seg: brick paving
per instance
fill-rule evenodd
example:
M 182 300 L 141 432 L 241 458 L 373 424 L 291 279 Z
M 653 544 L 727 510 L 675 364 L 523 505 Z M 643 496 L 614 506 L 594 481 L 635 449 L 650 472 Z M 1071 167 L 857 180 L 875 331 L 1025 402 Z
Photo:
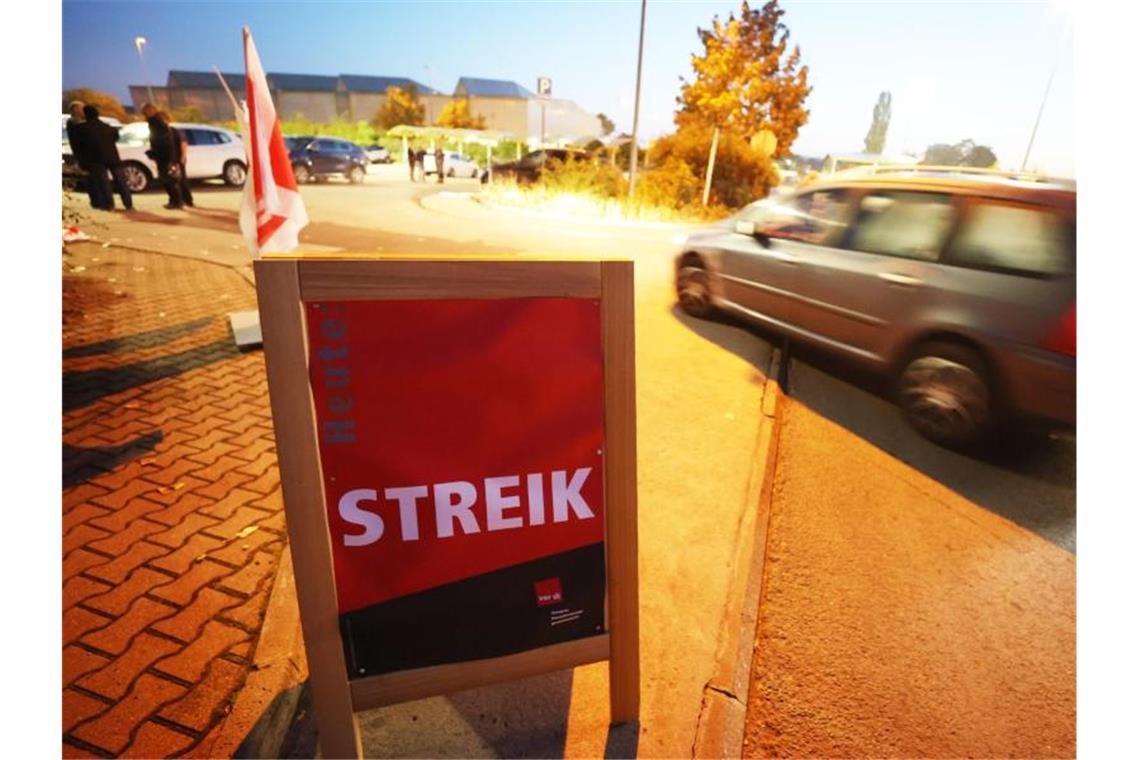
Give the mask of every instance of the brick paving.
M 255 291 L 245 279 L 228 268 L 204 262 L 80 242 L 66 248 L 63 263 L 63 610 L 63 757 L 154 757 L 207 755 L 213 739 L 250 670 L 270 588 L 286 540 L 262 352 L 243 353 L 234 348 L 226 313 L 256 308 Z

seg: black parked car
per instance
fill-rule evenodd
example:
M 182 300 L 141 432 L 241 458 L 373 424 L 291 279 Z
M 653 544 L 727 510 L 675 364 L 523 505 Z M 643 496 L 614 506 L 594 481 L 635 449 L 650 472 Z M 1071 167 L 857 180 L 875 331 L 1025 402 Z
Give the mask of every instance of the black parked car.
M 358 145 L 341 139 L 321 137 L 296 137 L 287 139 L 294 175 L 298 183 L 306 183 L 316 179 L 322 179 L 332 176 L 342 176 L 356 185 L 363 182 L 369 160 L 363 149 Z
M 490 175 L 494 180 L 512 179 L 521 184 L 531 183 L 537 180 L 542 169 L 547 168 L 555 161 L 564 163 L 571 160 L 577 161 L 590 159 L 590 155 L 583 151 L 567 149 L 552 149 L 548 148 L 529 152 L 516 161 L 493 165 Z M 485 170 L 481 176 L 481 182 L 485 183 L 489 180 L 489 173 Z

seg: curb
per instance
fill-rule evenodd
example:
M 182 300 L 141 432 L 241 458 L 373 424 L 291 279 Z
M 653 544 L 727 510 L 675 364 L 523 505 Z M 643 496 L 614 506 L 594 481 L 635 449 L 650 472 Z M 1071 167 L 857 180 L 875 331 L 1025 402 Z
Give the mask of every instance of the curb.
M 748 698 L 765 562 L 773 478 L 778 449 L 779 408 L 783 392 L 778 381 L 783 371 L 784 351 L 774 346 L 762 400 L 760 423 L 746 498 L 747 504 L 756 504 L 756 509 L 746 509 L 739 524 L 735 568 L 721 625 L 714 673 L 706 685 L 692 750 L 693 758 L 738 758 L 742 756 Z
M 308 674 L 295 588 L 291 550 L 288 544 L 282 553 L 271 591 L 255 652 L 252 671 L 238 693 L 232 709 L 221 725 L 212 746 L 206 749 L 210 757 L 259 758 L 280 758 L 283 743 L 298 707 L 303 685 Z

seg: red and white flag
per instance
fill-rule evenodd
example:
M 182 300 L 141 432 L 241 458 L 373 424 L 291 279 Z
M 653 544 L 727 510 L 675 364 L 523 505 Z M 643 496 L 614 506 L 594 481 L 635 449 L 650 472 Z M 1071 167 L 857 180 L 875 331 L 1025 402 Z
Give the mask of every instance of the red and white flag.
M 255 259 L 263 252 L 287 252 L 297 247 L 299 233 L 309 220 L 294 177 L 287 148 L 282 137 L 280 125 L 262 66 L 249 29 L 243 29 L 246 72 L 246 113 L 240 116 L 252 182 L 246 182 L 239 218 L 239 225 Z

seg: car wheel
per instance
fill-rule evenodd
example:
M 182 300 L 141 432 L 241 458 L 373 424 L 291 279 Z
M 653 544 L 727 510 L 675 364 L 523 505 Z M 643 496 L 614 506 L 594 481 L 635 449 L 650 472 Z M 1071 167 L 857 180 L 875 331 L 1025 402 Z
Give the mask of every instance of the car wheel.
M 447 173 L 447 177 L 452 178 L 456 177 L 455 176 L 455 171 L 454 167 L 448 169 Z
M 239 187 L 244 184 L 246 177 L 246 166 L 240 161 L 232 160 L 225 163 L 223 170 L 223 179 L 228 186 L 235 187 Z
M 476 166 L 473 166 L 470 176 L 470 178 L 476 178 L 479 174 L 479 168 L 476 164 Z
M 350 170 L 347 176 L 349 181 L 354 184 L 360 184 L 364 182 L 365 174 L 365 170 L 359 166 L 353 166 Z
M 677 298 L 683 310 L 688 314 L 702 318 L 709 316 L 715 309 L 713 302 L 709 274 L 704 268 L 697 266 L 685 266 L 678 271 L 676 284 Z
M 964 345 L 944 342 L 931 342 L 919 346 L 913 351 L 897 379 L 899 403 L 910 424 L 923 436 L 944 446 L 955 448 L 966 447 L 981 441 L 992 428 L 995 418 L 995 393 L 987 366 L 978 352 Z
M 152 179 L 150 172 L 142 165 L 133 161 L 124 163 L 122 171 L 128 188 L 132 193 L 142 193 L 147 189 Z
M 293 165 L 294 177 L 298 184 L 302 184 L 310 182 L 312 178 L 310 170 L 303 164 L 297 164 Z

